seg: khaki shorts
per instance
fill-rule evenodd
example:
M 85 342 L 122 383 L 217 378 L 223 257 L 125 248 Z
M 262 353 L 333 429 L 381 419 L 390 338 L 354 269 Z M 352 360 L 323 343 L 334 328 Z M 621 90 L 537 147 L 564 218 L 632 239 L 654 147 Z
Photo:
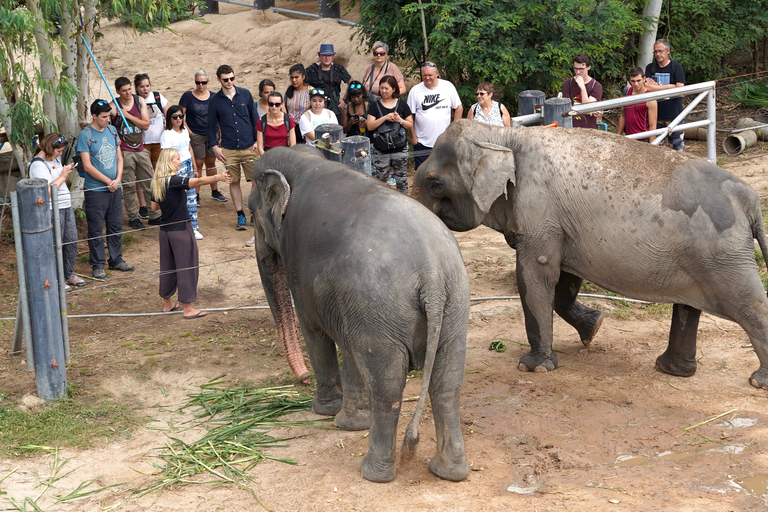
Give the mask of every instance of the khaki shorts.
M 205 158 L 215 156 L 212 147 L 208 147 L 208 139 L 206 135 L 198 135 L 190 130 L 189 134 L 190 136 L 190 144 L 196 160 L 201 160 Z
M 260 155 L 256 152 L 252 152 L 250 148 L 234 150 L 223 148 L 221 149 L 226 160 L 225 166 L 234 182 L 239 182 L 241 175 L 241 166 L 242 168 L 242 173 L 247 181 L 252 181 L 252 176 L 256 161 Z

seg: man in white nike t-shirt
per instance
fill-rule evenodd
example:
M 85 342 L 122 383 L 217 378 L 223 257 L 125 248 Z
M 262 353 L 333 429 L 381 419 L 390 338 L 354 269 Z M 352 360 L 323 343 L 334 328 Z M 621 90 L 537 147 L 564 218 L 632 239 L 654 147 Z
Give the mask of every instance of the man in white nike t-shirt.
M 427 159 L 437 139 L 447 128 L 452 120 L 460 119 L 464 111 L 458 94 L 453 84 L 445 80 L 439 79 L 436 65 L 431 62 L 424 62 L 421 66 L 421 73 L 422 81 L 411 89 L 408 96 L 408 106 L 414 114 L 414 128 L 411 133 L 415 153 L 414 158 L 416 170 Z M 450 114 L 453 108 L 453 116 Z

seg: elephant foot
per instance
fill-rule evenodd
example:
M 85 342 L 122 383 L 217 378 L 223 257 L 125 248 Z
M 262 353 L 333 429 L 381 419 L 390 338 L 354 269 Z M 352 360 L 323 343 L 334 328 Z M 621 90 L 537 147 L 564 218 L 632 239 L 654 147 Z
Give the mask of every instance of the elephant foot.
M 693 376 L 696 372 L 697 366 L 695 359 L 691 360 L 687 360 L 679 358 L 673 358 L 666 352 L 657 358 L 655 365 L 658 370 L 664 373 L 676 376 L 685 377 Z
M 750 384 L 755 387 L 761 389 L 768 389 L 768 369 L 762 368 L 754 372 L 750 378 Z
M 548 358 L 541 355 L 530 352 L 521 357 L 519 361 L 518 370 L 525 372 L 533 372 L 540 373 L 554 370 L 557 366 L 557 357 L 553 351 Z
M 448 455 L 444 453 L 439 453 L 430 461 L 429 468 L 432 473 L 442 479 L 450 481 L 461 481 L 467 478 L 469 471 L 469 466 L 464 455 L 456 459 L 451 459 Z
M 312 401 L 312 411 L 317 414 L 328 416 L 336 416 L 341 410 L 343 401 L 341 395 L 328 399 L 322 399 L 316 395 Z
M 593 310 L 588 314 L 584 315 L 584 319 L 577 325 L 576 329 L 584 346 L 588 346 L 592 341 L 599 330 L 601 326 L 604 316 L 603 312 L 598 310 Z
M 361 471 L 364 478 L 370 481 L 384 483 L 392 481 L 396 475 L 396 466 L 394 462 L 390 463 L 384 463 L 376 461 L 368 454 L 361 463 Z
M 370 426 L 370 409 L 343 408 L 335 417 L 334 423 L 337 428 L 347 431 L 355 431 L 368 429 Z

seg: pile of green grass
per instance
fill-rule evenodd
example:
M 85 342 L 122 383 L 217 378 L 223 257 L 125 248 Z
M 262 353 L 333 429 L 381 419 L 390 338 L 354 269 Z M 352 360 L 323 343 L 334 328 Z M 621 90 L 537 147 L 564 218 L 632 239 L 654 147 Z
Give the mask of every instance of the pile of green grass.
M 731 99 L 747 107 L 754 108 L 764 108 L 768 109 L 768 81 L 760 82 L 744 82 L 734 87 L 731 91 Z

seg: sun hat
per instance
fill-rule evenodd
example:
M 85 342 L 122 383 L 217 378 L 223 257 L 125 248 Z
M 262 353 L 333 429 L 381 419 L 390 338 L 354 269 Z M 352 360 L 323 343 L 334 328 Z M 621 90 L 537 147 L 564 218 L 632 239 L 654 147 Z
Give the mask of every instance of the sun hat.
M 329 44 L 325 43 L 320 45 L 320 49 L 318 52 L 319 55 L 335 55 L 336 53 L 334 50 L 333 44 Z

